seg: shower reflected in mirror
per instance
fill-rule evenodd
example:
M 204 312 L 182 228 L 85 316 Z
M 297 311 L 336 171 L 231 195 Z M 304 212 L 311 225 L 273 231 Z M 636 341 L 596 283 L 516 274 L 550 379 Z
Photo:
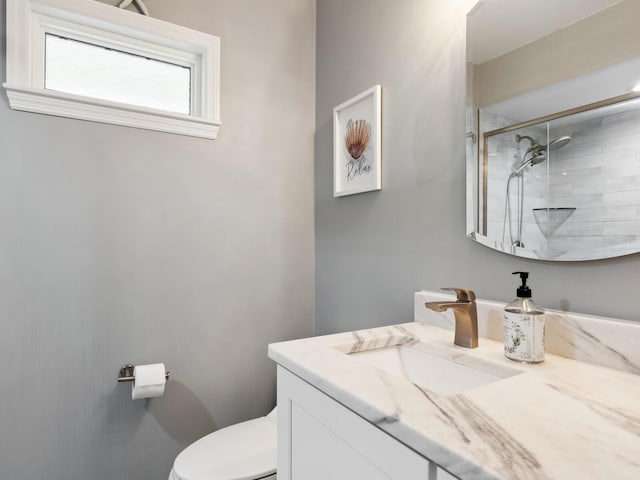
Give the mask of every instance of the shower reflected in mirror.
M 513 247 L 525 248 L 522 238 L 524 201 L 524 189 L 525 185 L 524 178 L 525 169 L 539 164 L 546 160 L 547 156 L 547 151 L 555 151 L 567 145 L 571 140 L 571 136 L 563 136 L 545 145 L 539 144 L 532 136 L 516 134 L 515 139 L 516 145 L 520 146 L 520 141 L 525 140 L 529 141 L 529 147 L 525 152 L 519 165 L 509 176 L 507 180 L 506 189 L 502 241 L 504 244 L 507 240 L 507 229 L 509 234 L 509 244 Z M 510 187 L 513 179 L 517 179 L 517 202 L 515 236 L 514 233 L 510 195 Z M 549 236 L 547 231 L 544 236 Z
M 640 90 L 636 87 L 640 78 L 640 29 L 636 26 L 640 13 L 640 0 L 600 0 L 561 2 L 553 0 L 482 0 L 467 15 L 466 157 L 467 161 L 467 237 L 489 248 L 521 257 L 554 261 L 577 261 L 609 258 L 640 252 Z

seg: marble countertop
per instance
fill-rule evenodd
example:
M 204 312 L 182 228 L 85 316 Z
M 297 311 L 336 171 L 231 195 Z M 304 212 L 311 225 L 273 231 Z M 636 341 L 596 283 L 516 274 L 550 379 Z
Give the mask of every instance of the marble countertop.
M 280 365 L 305 380 L 422 455 L 430 459 L 461 479 L 541 480 L 552 479 L 597 479 L 636 480 L 640 478 L 640 376 L 550 354 L 542 364 L 528 365 L 512 362 L 504 357 L 502 343 L 481 337 L 479 349 L 467 349 L 453 345 L 453 331 L 416 322 L 279 343 L 269 345 L 269 356 Z M 346 354 L 397 344 L 413 344 L 417 342 L 454 349 L 480 362 L 488 362 L 520 370 L 524 373 L 453 395 L 440 395 L 374 367 L 354 361 Z

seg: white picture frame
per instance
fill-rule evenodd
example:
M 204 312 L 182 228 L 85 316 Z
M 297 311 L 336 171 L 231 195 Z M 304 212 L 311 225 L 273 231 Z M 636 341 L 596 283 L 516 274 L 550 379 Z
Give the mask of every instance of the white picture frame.
M 382 189 L 381 160 L 381 85 L 376 85 L 366 91 L 350 99 L 334 108 L 334 197 L 338 197 Z

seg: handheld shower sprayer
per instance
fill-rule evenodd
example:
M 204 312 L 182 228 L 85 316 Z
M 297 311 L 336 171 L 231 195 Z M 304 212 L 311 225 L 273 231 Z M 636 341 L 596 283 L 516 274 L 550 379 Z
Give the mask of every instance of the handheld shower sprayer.
M 547 152 L 558 150 L 568 144 L 571 140 L 571 136 L 562 136 L 546 144 L 548 145 L 541 145 L 531 136 L 518 134 L 515 138 L 517 146 L 523 140 L 528 140 L 530 145 L 524 154 L 521 162 L 508 177 L 506 189 L 505 208 L 505 215 L 503 225 L 503 240 L 504 242 L 507 226 L 509 230 L 509 238 L 512 247 L 525 247 L 522 238 L 524 207 L 524 183 L 523 172 L 527 167 L 539 164 L 547 159 Z M 512 232 L 512 221 L 510 197 L 510 189 L 511 181 L 517 177 L 518 190 L 517 221 L 516 237 Z

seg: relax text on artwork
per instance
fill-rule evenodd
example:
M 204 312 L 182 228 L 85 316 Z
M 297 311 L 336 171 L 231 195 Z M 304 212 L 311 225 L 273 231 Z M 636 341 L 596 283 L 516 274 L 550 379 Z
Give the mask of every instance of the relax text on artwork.
M 366 156 L 364 154 L 369 144 L 371 132 L 371 125 L 362 119 L 354 121 L 351 119 L 347 122 L 345 137 L 345 145 L 351 159 L 346 164 L 347 181 L 353 181 L 357 176 L 368 174 L 373 170 L 373 166 L 368 164 Z

